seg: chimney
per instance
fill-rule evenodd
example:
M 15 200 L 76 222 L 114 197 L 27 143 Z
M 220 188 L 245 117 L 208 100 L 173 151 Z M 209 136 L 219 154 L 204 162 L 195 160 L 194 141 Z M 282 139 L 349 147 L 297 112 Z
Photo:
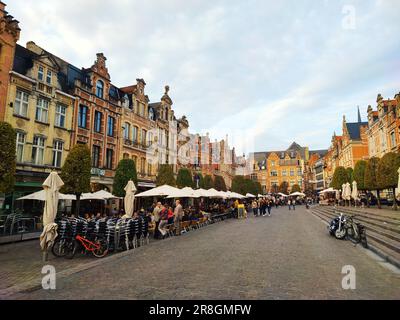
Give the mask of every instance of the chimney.
M 0 1 L 0 10 L 1 14 L 0 16 L 5 16 L 6 14 L 5 10 L 6 4 Z

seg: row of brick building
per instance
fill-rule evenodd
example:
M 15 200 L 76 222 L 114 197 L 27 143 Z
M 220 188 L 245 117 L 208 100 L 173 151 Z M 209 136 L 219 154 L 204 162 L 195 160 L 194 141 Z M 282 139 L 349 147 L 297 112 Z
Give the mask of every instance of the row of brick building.
M 0 120 L 10 123 L 17 131 L 17 145 L 16 150 L 17 166 L 15 190 L 13 198 L 38 190 L 45 178 L 51 170 L 60 170 L 71 148 L 76 144 L 85 144 L 90 148 L 92 161 L 92 173 L 91 184 L 93 190 L 106 189 L 112 191 L 113 179 L 116 167 L 120 159 L 129 158 L 136 162 L 140 189 L 154 187 L 159 164 L 172 164 L 175 173 L 182 167 L 187 167 L 198 173 L 223 176 L 229 187 L 234 174 L 234 149 L 230 149 L 226 140 L 211 142 L 208 136 L 193 135 L 189 133 L 189 122 L 185 116 L 177 118 L 172 108 L 173 102 L 169 94 L 170 86 L 166 86 L 160 101 L 151 103 L 145 91 L 146 84 L 144 79 L 137 79 L 134 84 L 120 88 L 113 84 L 106 64 L 107 60 L 103 53 L 98 53 L 92 66 L 85 68 L 79 68 L 42 48 L 33 42 L 28 42 L 25 48 L 17 43 L 21 31 L 16 20 L 5 11 L 5 4 L 0 1 Z

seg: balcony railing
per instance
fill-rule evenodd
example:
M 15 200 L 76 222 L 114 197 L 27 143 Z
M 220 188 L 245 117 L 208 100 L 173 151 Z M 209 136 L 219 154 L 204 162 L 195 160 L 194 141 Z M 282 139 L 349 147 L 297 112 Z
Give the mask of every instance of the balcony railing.
M 125 146 L 129 146 L 135 148 L 146 151 L 151 145 L 149 142 L 145 142 L 145 143 L 138 141 L 134 140 L 124 139 L 124 144 Z

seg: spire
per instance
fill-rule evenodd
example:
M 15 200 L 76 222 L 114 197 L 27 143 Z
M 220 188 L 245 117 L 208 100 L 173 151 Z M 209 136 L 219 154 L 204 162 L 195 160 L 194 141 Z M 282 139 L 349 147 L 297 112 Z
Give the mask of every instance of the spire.
M 363 122 L 361 120 L 361 115 L 359 105 L 358 108 L 358 123 L 359 123 Z

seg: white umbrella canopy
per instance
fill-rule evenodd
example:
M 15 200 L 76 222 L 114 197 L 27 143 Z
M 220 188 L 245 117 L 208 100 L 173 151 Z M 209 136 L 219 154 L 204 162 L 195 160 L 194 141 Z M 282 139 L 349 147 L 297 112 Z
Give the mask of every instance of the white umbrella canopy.
M 111 194 L 111 193 L 104 190 L 99 190 L 101 191 L 94 192 L 93 195 L 98 196 L 104 199 L 105 200 L 113 199 L 117 199 L 120 197 L 117 197 Z M 134 190 L 134 192 L 136 192 L 136 188 L 133 184 Z
M 40 236 L 40 245 L 43 252 L 47 253 L 47 249 L 53 244 L 55 239 L 57 236 L 57 224 L 54 222 L 57 212 L 59 196 L 59 190 L 64 184 L 57 172 L 52 171 L 43 184 L 44 191 L 46 196 L 43 215 L 43 226 L 44 226 L 42 234 Z
M 127 184 L 124 189 L 126 193 L 125 197 L 124 198 L 124 202 L 125 216 L 124 214 L 123 218 L 131 218 L 133 214 L 134 206 L 134 200 L 135 196 L 134 194 L 137 190 L 132 180 L 129 180 Z
M 353 181 L 352 186 L 353 184 L 353 189 L 351 193 L 351 197 L 355 200 L 359 199 L 358 198 L 358 193 L 357 182 L 355 181 Z
M 290 196 L 298 196 L 303 197 L 306 195 L 303 193 L 299 192 L 295 192 L 289 195 Z
M 101 196 L 99 195 L 94 194 L 96 193 L 82 193 L 80 199 L 81 200 L 104 200 L 102 201 L 107 200 L 105 199 Z
M 258 196 L 256 197 L 261 198 L 266 197 L 264 195 L 258 194 Z
M 250 193 L 247 193 L 246 196 L 248 198 L 255 198 L 256 196 Z
M 168 196 L 180 189 L 167 185 L 163 185 L 143 192 L 136 195 L 136 197 L 147 197 Z
M 289 196 L 283 193 L 279 193 L 277 194 L 283 197 L 287 197 Z
M 209 195 L 207 190 L 203 189 L 199 188 L 201 189 L 197 189 L 193 191 L 200 197 L 208 197 Z
M 172 192 L 167 198 L 199 198 L 200 196 L 196 191 L 189 187 L 186 187 L 182 189 L 177 189 L 177 190 Z
M 46 199 L 46 195 L 45 190 L 41 190 L 31 194 L 21 197 L 15 200 L 30 200 L 45 201 Z M 59 200 L 76 200 L 76 196 L 75 195 L 65 194 L 59 193 Z
M 319 192 L 320 194 L 334 192 L 336 193 L 337 190 L 336 190 L 331 187 L 330 188 L 323 190 Z
M 213 198 L 226 198 L 226 194 L 224 193 L 222 193 L 213 188 L 212 188 L 208 190 L 207 191 L 209 195 L 208 197 Z

